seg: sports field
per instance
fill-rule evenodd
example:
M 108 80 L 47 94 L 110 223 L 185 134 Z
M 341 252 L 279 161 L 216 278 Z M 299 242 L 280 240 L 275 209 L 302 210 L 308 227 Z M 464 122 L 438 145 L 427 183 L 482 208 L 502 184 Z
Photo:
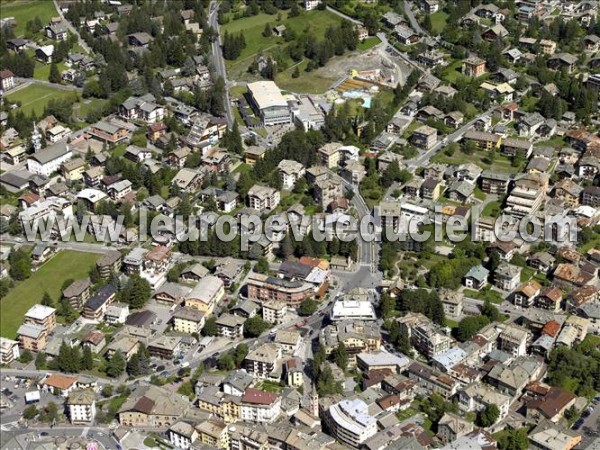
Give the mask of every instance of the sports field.
M 33 110 L 37 116 L 42 114 L 47 103 L 52 99 L 73 99 L 73 101 L 77 101 L 77 96 L 75 92 L 58 89 L 48 86 L 32 84 L 30 85 L 6 95 L 6 98 L 11 101 L 21 101 L 21 110 L 28 116 Z
M 6 296 L 0 300 L 0 335 L 12 339 L 16 337 L 17 330 L 23 321 L 23 316 L 32 305 L 40 302 L 45 292 L 48 292 L 55 302 L 59 299 L 61 288 L 65 280 L 85 278 L 99 257 L 99 254 L 70 251 L 62 251 L 57 254 L 26 280 L 18 283 Z
M 52 17 L 59 16 L 52 0 L 2 0 L 0 7 L 0 18 L 13 17 L 17 20 L 17 25 L 14 29 L 14 35 L 19 36 L 24 36 L 26 24 L 28 21 L 38 17 L 45 26 Z

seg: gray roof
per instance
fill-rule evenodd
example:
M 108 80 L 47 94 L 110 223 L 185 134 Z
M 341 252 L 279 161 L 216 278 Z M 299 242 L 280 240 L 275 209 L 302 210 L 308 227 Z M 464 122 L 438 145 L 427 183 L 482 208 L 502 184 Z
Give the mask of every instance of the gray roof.
M 70 152 L 67 144 L 63 141 L 64 142 L 58 142 L 36 153 L 30 155 L 29 158 L 34 160 L 38 162 L 42 165 L 59 158 Z
M 483 265 L 478 265 L 473 267 L 472 267 L 466 275 L 467 278 L 473 278 L 481 282 L 486 280 L 489 275 L 489 270 L 482 266 Z

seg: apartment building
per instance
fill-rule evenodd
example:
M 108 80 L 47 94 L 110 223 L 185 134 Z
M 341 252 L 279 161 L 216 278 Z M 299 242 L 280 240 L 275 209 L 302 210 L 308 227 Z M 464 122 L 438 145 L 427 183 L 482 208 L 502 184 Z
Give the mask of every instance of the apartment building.
M 211 315 L 215 307 L 225 296 L 224 284 L 221 279 L 212 275 L 208 275 L 200 280 L 192 290 L 185 296 L 185 306 L 195 308 L 204 312 L 207 317 Z
M 273 344 L 267 343 L 249 352 L 244 361 L 244 369 L 255 378 L 265 379 L 270 377 L 271 373 L 275 370 L 277 362 L 281 359 L 281 349 Z
M 97 291 L 85 302 L 82 315 L 87 319 L 94 320 L 99 320 L 104 316 L 108 308 L 113 302 L 116 297 L 117 289 L 114 285 L 105 285 Z
M 323 419 L 332 436 L 351 447 L 358 448 L 368 439 L 376 434 L 378 430 L 376 418 L 370 415 L 368 405 L 362 400 L 357 398 L 355 399 L 345 399 L 330 406 L 328 410 L 323 414 Z
M 224 337 L 232 339 L 239 339 L 243 337 L 244 323 L 246 319 L 242 317 L 236 315 L 228 314 L 223 314 L 216 320 L 216 324 L 218 332 L 218 335 Z
M 39 326 L 45 329 L 48 334 L 55 328 L 56 324 L 56 309 L 51 307 L 38 304 L 31 306 L 31 308 L 25 313 L 24 318 L 25 318 L 24 323 Z
M 318 149 L 318 154 L 320 161 L 322 165 L 328 168 L 334 168 L 338 167 L 340 160 L 340 148 L 343 144 L 335 142 L 333 143 L 328 143 Z
M 197 309 L 189 307 L 183 307 L 178 309 L 177 309 L 173 315 L 173 327 L 175 331 L 188 334 L 200 333 L 200 332 L 204 325 L 205 321 L 205 313 Z
M 9 339 L 0 336 L 0 364 L 9 365 L 15 360 L 20 357 L 19 342 Z
M 241 420 L 246 422 L 261 423 L 272 423 L 276 421 L 281 412 L 281 398 L 277 393 L 267 392 L 253 388 L 247 388 L 244 393 L 241 399 Z
M 314 295 L 314 285 L 300 280 L 291 281 L 269 276 L 263 274 L 253 273 L 247 279 L 248 299 L 262 303 L 269 301 L 277 301 L 290 306 L 298 306 L 301 302 Z
M 259 211 L 272 210 L 278 206 L 280 201 L 280 192 L 273 188 L 262 185 L 254 185 L 248 192 L 248 206 Z
M 530 333 L 525 329 L 513 324 L 508 324 L 498 337 L 498 349 L 506 352 L 516 357 L 527 355 L 527 345 L 530 338 Z
M 93 389 L 82 389 L 70 392 L 67 401 L 67 405 L 69 418 L 72 424 L 80 425 L 89 424 L 93 422 L 96 414 L 95 393 Z

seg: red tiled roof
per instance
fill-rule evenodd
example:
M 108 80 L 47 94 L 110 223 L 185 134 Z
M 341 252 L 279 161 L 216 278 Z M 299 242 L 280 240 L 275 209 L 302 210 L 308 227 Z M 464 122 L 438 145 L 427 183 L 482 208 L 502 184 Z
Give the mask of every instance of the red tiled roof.
M 262 391 L 257 389 L 251 388 L 247 388 L 244 393 L 242 397 L 242 402 L 261 405 L 269 405 L 273 403 L 278 399 L 278 395 L 274 393 Z
M 553 320 L 547 322 L 543 328 L 542 333 L 552 337 L 556 337 L 561 329 L 561 325 L 557 322 Z
M 52 374 L 47 376 L 43 383 L 44 385 L 52 387 L 58 389 L 62 390 L 69 389 L 77 380 L 77 378 L 69 376 L 57 374 Z
M 0 79 L 4 79 L 12 77 L 14 77 L 14 74 L 8 69 L 6 69 L 0 72 Z

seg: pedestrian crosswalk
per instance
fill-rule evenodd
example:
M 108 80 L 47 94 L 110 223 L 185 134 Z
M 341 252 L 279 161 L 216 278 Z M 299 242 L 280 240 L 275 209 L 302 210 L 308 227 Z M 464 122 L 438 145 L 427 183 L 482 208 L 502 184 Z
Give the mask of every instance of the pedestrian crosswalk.
M 17 421 L 13 421 L 15 422 L 12 422 L 0 425 L 0 430 L 5 432 L 14 430 L 19 429 L 19 424 Z

